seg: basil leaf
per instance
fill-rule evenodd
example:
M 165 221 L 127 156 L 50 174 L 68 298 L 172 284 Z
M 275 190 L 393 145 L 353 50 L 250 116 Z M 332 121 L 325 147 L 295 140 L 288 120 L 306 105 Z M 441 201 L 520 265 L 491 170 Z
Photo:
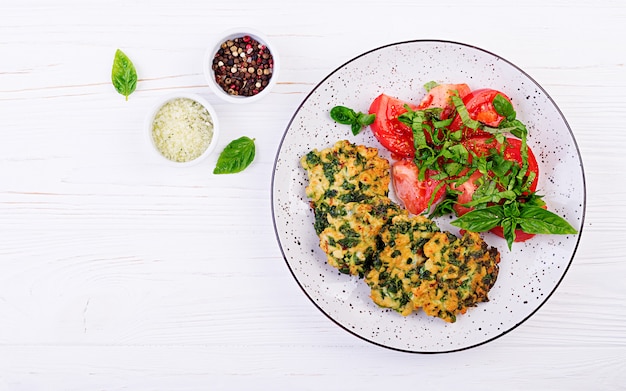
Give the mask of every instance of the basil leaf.
M 373 114 L 366 114 L 359 112 L 357 115 L 356 119 L 357 123 L 364 127 L 365 126 L 371 125 L 374 121 L 376 117 L 376 115 L 372 113 Z
M 336 122 L 345 125 L 350 125 L 352 133 L 356 136 L 364 127 L 373 123 L 375 119 L 376 115 L 374 114 L 367 114 L 360 112 L 355 112 L 354 110 L 344 106 L 334 106 L 330 111 L 330 117 Z
M 506 99 L 503 95 L 497 93 L 492 102 L 493 106 L 497 113 L 505 117 L 507 120 L 512 121 L 516 119 L 516 113 L 510 101 Z
M 578 231 L 569 224 L 566 220 L 552 212 L 537 206 L 522 206 L 520 212 L 518 223 L 520 227 L 524 232 L 534 234 L 576 234 Z
M 535 193 L 534 193 L 531 194 L 525 197 L 524 202 L 524 207 L 533 206 L 535 206 L 542 207 L 546 205 L 546 202 L 542 200 L 543 196 Z
M 516 238 L 516 232 L 515 232 L 517 224 L 517 219 L 510 217 L 504 219 L 501 224 L 503 231 L 503 235 L 507 243 L 509 250 L 512 250 L 512 245 Z
M 493 164 L 491 168 L 493 172 L 497 177 L 502 178 L 506 177 L 507 173 L 513 168 L 514 162 L 510 160 L 506 160 L 503 155 L 498 154 L 492 155 L 492 160 Z
M 462 229 L 474 232 L 483 232 L 488 231 L 500 225 L 504 219 L 504 212 L 502 206 L 497 205 L 493 206 L 480 209 L 476 209 L 467 213 L 459 218 L 451 222 L 452 225 Z
M 118 93 L 125 96 L 126 100 L 128 100 L 128 96 L 135 91 L 137 82 L 137 75 L 136 70 L 131 60 L 119 49 L 117 49 L 115 54 L 111 76 L 112 83 Z
M 213 174 L 231 174 L 241 172 L 251 164 L 255 156 L 255 146 L 254 139 L 244 136 L 230 142 L 221 153 L 214 169 Z
M 342 106 L 334 106 L 330 111 L 330 116 L 336 123 L 347 125 L 351 125 L 356 122 L 357 115 L 355 111 L 349 108 Z

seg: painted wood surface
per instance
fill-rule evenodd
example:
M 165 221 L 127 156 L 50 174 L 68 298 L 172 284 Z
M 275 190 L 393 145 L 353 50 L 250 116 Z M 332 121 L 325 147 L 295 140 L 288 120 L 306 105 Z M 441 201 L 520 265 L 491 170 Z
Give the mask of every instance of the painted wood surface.
M 389 1 L 191 1 L 1 1 L 0 8 L 0 390 L 320 390 L 379 389 L 394 386 L 437 389 L 494 390 L 614 390 L 626 388 L 626 187 L 623 149 L 626 145 L 626 55 L 622 40 L 626 32 L 626 3 L 619 1 Z M 274 234 L 270 204 L 270 182 L 278 144 L 294 111 L 319 80 L 351 58 L 381 45 L 415 39 L 441 39 L 468 43 L 497 54 L 519 66 L 544 87 L 563 111 L 579 144 L 587 182 L 587 214 L 577 256 L 557 291 L 531 319 L 501 338 L 480 347 L 458 353 L 430 355 L 400 353 L 374 346 L 343 331 L 316 309 L 297 286 L 283 260 Z M 204 95 L 217 109 L 222 127 L 218 150 L 242 134 L 256 138 L 257 158 L 245 172 L 230 176 L 212 175 L 216 154 L 197 166 L 182 169 L 165 166 L 151 156 L 143 135 L 144 117 L 161 96 L 178 90 Z M 264 31 L 277 46 L 282 66 L 278 84 L 264 100 L 246 106 L 223 103 L 208 90 L 202 71 L 202 56 L 221 31 L 245 25 Z M 127 102 L 113 90 L 109 77 L 116 48 L 123 49 L 136 64 L 140 83 Z

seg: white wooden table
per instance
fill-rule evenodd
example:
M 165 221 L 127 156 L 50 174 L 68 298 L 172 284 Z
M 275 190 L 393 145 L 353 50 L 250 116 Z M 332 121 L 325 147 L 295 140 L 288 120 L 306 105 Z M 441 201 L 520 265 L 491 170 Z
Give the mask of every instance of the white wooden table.
M 618 0 L 584 1 L 378 1 L 160 1 L 1 0 L 0 7 L 0 351 L 0 390 L 326 390 L 408 388 L 483 390 L 610 390 L 626 388 L 626 178 L 624 171 L 626 108 L 626 3 Z M 281 255 L 273 229 L 270 207 L 270 182 L 278 144 L 293 112 L 317 83 L 332 70 L 362 52 L 393 42 L 429 38 L 465 42 L 498 54 L 525 70 L 548 91 L 568 120 L 582 152 L 587 184 L 587 213 L 580 246 L 567 275 L 547 303 L 523 325 L 491 343 L 462 352 L 436 355 L 407 354 L 374 346 L 337 327 L 308 300 L 293 279 Z M 166 167 L 151 156 L 142 135 L 144 116 L 161 95 L 176 91 L 198 92 L 214 104 L 223 126 L 219 149 L 243 134 L 257 139 L 257 159 L 244 173 L 227 176 L 212 175 L 216 154 L 200 165 L 183 169 Z M 203 52 L 219 32 L 235 26 L 250 26 L 265 32 L 277 45 L 283 63 L 278 85 L 267 98 L 246 106 L 223 103 L 208 91 L 202 72 Z M 136 92 L 125 102 L 109 82 L 114 49 L 122 48 L 134 61 L 140 78 Z

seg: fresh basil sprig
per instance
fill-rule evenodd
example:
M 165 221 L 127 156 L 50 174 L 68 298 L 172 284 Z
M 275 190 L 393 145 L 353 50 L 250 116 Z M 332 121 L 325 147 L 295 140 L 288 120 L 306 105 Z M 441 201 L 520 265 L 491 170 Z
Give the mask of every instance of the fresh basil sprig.
M 499 226 L 503 227 L 504 236 L 510 250 L 516 237 L 515 230 L 519 228 L 523 231 L 530 234 L 576 234 L 577 230 L 570 225 L 566 220 L 556 214 L 536 205 L 527 205 L 523 203 L 513 202 L 502 205 L 495 205 L 480 209 L 476 209 L 467 213 L 450 223 L 461 229 L 476 232 L 485 232 Z
M 112 83 L 118 93 L 125 96 L 126 100 L 128 100 L 129 95 L 135 91 L 137 83 L 137 74 L 133 62 L 118 48 L 115 53 L 111 76 Z
M 359 134 L 362 129 L 367 126 L 372 124 L 375 119 L 375 114 L 366 114 L 361 112 L 357 112 L 354 110 L 344 106 L 334 106 L 330 111 L 330 117 L 337 123 L 351 126 L 351 130 L 354 135 Z
M 231 174 L 241 172 L 251 164 L 255 156 L 255 146 L 254 139 L 244 136 L 230 142 L 224 149 L 219 156 L 213 174 Z

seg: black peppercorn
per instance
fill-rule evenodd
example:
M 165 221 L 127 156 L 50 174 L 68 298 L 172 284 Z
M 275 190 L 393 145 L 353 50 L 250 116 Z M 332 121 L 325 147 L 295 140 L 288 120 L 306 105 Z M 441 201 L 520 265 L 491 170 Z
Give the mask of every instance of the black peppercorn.
M 217 84 L 230 95 L 251 96 L 256 95 L 266 87 L 273 73 L 273 58 L 269 48 L 247 34 L 224 42 L 214 57 L 212 66 Z

